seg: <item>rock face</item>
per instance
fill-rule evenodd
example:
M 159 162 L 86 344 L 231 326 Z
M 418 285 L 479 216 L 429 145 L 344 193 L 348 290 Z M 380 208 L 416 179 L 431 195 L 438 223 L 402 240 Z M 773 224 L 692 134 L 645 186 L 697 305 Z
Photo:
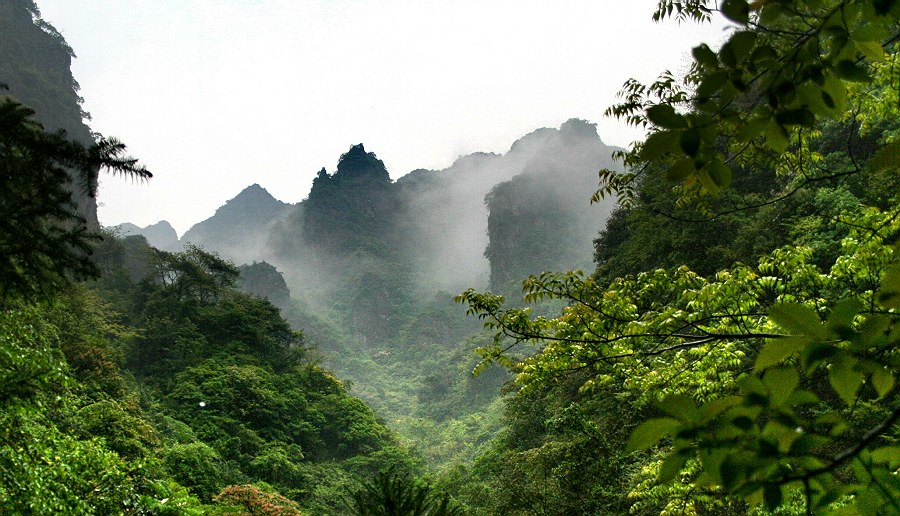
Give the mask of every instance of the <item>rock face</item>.
M 249 263 L 262 258 L 265 253 L 264 249 L 270 225 L 284 215 L 291 206 L 276 199 L 266 190 L 256 183 L 245 189 L 217 210 L 213 216 L 191 227 L 182 237 L 180 241 L 182 245 L 193 244 L 218 253 L 222 256 L 238 264 Z
M 573 119 L 566 122 L 558 129 L 547 128 L 539 129 L 517 140 L 505 155 L 479 153 L 461 157 L 450 168 L 440 171 L 416 171 L 398 180 L 397 184 L 411 191 L 407 218 L 417 223 L 409 229 L 411 239 L 419 243 L 418 266 L 420 276 L 435 279 L 434 287 L 454 292 L 473 286 L 482 288 L 506 283 L 518 272 L 530 271 L 516 281 L 543 269 L 514 263 L 538 252 L 537 238 L 521 239 L 544 225 L 547 231 L 537 231 L 545 236 L 555 217 L 565 216 L 569 222 L 576 222 L 577 227 L 567 227 L 554 242 L 579 240 L 578 248 L 565 254 L 543 253 L 546 259 L 539 261 L 552 269 L 566 269 L 590 264 L 592 255 L 591 243 L 611 211 L 612 202 L 608 201 L 593 206 L 588 202 L 597 184 L 597 172 L 602 168 L 616 168 L 611 156 L 615 149 L 605 145 L 597 135 L 596 126 L 582 120 Z M 512 234 L 502 235 L 501 226 L 505 230 L 516 229 Z M 490 230 L 490 220 L 494 220 L 494 231 Z M 566 225 L 561 218 L 555 224 Z M 511 180 L 515 185 L 502 186 Z
M 82 99 L 78 94 L 79 87 L 70 70 L 71 61 L 75 55 L 64 39 L 54 27 L 40 18 L 40 12 L 31 0 L 7 1 L 0 2 L 0 83 L 8 86 L 8 91 L 0 90 L 0 95 L 10 95 L 35 111 L 35 118 L 50 132 L 65 131 L 68 137 L 87 145 L 93 143 L 90 128 L 83 122 L 87 115 L 81 108 Z M 77 188 L 73 188 L 73 196 L 79 212 L 91 230 L 99 229 L 96 200 Z
M 529 162 L 521 174 L 492 188 L 486 199 L 489 214 L 487 222 L 488 243 L 484 253 L 490 264 L 490 289 L 509 296 L 520 293 L 521 281 L 530 275 L 548 271 L 576 269 L 588 270 L 592 265 L 593 241 L 609 216 L 614 205 L 607 200 L 591 206 L 589 200 L 597 185 L 599 168 L 615 168 L 611 158 L 612 150 L 600 141 L 594 125 L 580 120 L 569 120 L 559 130 L 545 135 L 544 148 L 553 152 L 542 152 Z
M 276 306 L 284 310 L 289 306 L 290 298 L 290 292 L 281 274 L 272 265 L 265 262 L 255 262 L 251 264 L 247 264 L 239 266 L 240 276 L 237 287 L 244 293 L 267 299 Z

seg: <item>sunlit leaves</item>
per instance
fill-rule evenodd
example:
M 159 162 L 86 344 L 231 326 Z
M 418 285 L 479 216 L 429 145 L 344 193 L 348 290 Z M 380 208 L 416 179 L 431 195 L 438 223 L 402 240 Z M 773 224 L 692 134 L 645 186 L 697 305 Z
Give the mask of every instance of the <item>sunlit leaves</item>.
M 692 49 L 694 64 L 681 85 L 666 73 L 650 86 L 629 79 L 621 91 L 622 102 L 609 108 L 606 114 L 625 119 L 629 124 L 650 127 L 649 139 L 680 141 L 679 148 L 656 152 L 637 145 L 623 158 L 626 166 L 637 170 L 652 162 L 672 181 L 684 185 L 685 193 L 714 194 L 730 184 L 719 163 L 753 163 L 758 155 L 781 154 L 790 151 L 801 129 L 814 127 L 820 119 L 856 116 L 847 113 L 847 86 L 872 82 L 878 65 L 894 57 L 896 50 L 893 40 L 900 10 L 877 0 L 860 2 L 807 0 L 788 4 L 780 1 L 752 2 L 745 0 L 726 0 L 718 4 L 719 13 L 737 26 L 717 51 L 704 44 Z M 713 13 L 706 1 L 688 2 L 661 2 L 653 19 L 671 18 L 701 20 Z M 601 190 L 607 188 L 625 198 L 633 194 L 633 189 L 616 190 L 616 185 L 601 177 Z M 687 169 L 683 157 L 695 159 L 695 171 Z M 862 94 L 857 103 L 868 102 Z
M 761 258 L 758 267 L 736 266 L 707 280 L 684 268 L 667 271 L 657 270 L 615 280 L 604 289 L 578 274 L 542 274 L 525 281 L 526 300 L 563 299 L 570 304 L 557 319 L 531 317 L 527 309 L 505 309 L 499 297 L 469 291 L 458 298 L 502 337 L 492 351 L 493 357 L 506 355 L 518 341 L 542 345 L 541 352 L 511 364 L 522 389 L 553 382 L 566 373 L 591 371 L 581 390 L 586 392 L 615 387 L 633 393 L 638 407 L 652 407 L 663 414 L 637 425 L 628 443 L 629 452 L 661 445 L 668 452 L 655 472 L 657 482 L 675 480 L 697 458 L 705 481 L 745 499 L 773 506 L 803 479 L 810 481 L 810 506 L 818 508 L 834 501 L 832 469 L 853 458 L 853 454 L 835 459 L 832 452 L 854 432 L 863 434 L 867 429 L 854 429 L 844 412 L 894 393 L 898 364 L 891 354 L 898 340 L 894 327 L 897 316 L 883 311 L 899 302 L 893 237 L 900 228 L 897 214 L 868 209 L 844 218 L 851 229 L 843 244 L 844 253 L 826 272 L 813 265 L 813 250 L 805 247 L 783 247 Z M 858 477 L 854 488 L 864 492 L 868 479 Z M 881 471 L 876 463 L 865 471 Z
M 648 448 L 654 445 L 661 439 L 671 434 L 680 426 L 680 422 L 674 418 L 669 417 L 650 419 L 641 423 L 632 433 L 630 437 L 626 448 L 626 452 L 631 452 Z

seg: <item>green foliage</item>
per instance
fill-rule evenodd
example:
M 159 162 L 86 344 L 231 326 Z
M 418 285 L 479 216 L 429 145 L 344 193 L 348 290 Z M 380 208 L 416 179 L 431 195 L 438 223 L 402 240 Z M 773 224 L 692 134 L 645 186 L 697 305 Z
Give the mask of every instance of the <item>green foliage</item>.
M 447 516 L 464 514 L 448 495 L 436 492 L 429 484 L 414 480 L 408 474 L 389 469 L 377 474 L 371 481 L 367 482 L 346 501 L 351 514 L 363 516 Z
M 57 337 L 52 327 L 36 308 L 24 308 L 19 310 L 5 310 L 0 313 L 0 403 L 7 404 L 30 402 L 46 392 L 57 393 L 64 389 L 68 382 L 67 369 L 55 345 Z
M 630 437 L 605 459 L 623 457 L 632 464 L 626 492 L 632 512 L 742 512 L 755 505 L 764 510 L 877 514 L 897 512 L 900 496 L 896 475 L 896 380 L 897 238 L 895 128 L 890 116 L 896 96 L 895 57 L 899 3 L 866 1 L 760 2 L 729 1 L 718 4 L 718 11 L 738 26 L 718 52 L 704 45 L 694 49 L 694 65 L 682 88 L 669 73 L 650 86 L 628 81 L 622 102 L 609 113 L 652 129 L 646 140 L 622 156 L 631 170 L 623 175 L 604 171 L 598 197 L 616 192 L 624 204 L 598 242 L 599 269 L 593 278 L 574 273 L 534 275 L 524 283 L 526 302 L 560 299 L 568 305 L 558 317 L 534 316 L 529 309 L 505 309 L 502 298 L 469 290 L 458 297 L 497 334 L 494 343 L 479 350 L 486 362 L 500 361 L 517 373 L 518 398 L 527 398 L 564 382 L 576 381 L 579 395 L 566 397 L 579 407 L 599 396 L 626 396 L 636 412 Z M 655 18 L 704 19 L 716 13 L 706 1 L 661 2 Z M 538 351 L 514 356 L 519 343 L 537 344 Z M 519 451 L 509 442 L 496 447 L 501 455 Z M 525 486 L 522 491 L 541 498 L 540 486 Z M 550 488 L 542 496 L 558 496 L 562 489 Z M 704 273 L 698 274 L 682 263 L 696 264 Z M 529 414 L 518 406 L 511 414 Z
M 37 307 L 0 313 L 0 370 L 3 394 L 0 398 L 0 440 L 5 444 L 0 451 L 0 511 L 7 513 L 53 513 L 86 514 L 95 512 L 118 513 L 136 496 L 136 486 L 131 473 L 136 466 L 125 462 L 95 435 L 80 437 L 61 422 L 73 416 L 75 401 L 69 390 L 74 384 L 68 375 L 68 367 L 59 348 L 58 331 Z
M 42 514 L 93 514 L 97 513 L 114 514 L 122 511 L 126 503 L 135 496 L 135 485 L 128 475 L 130 467 L 115 453 L 106 449 L 100 440 L 79 440 L 63 432 L 38 412 L 20 410 L 4 411 L 0 419 L 0 436 L 5 444 L 0 450 L 0 511 L 9 514 L 33 513 Z
M 210 501 L 228 482 L 223 461 L 216 451 L 202 441 L 185 444 L 176 444 L 167 448 L 163 456 L 163 465 L 176 481 L 188 488 L 196 496 L 201 500 Z
M 214 303 L 224 293 L 234 286 L 240 274 L 238 269 L 231 263 L 196 246 L 188 246 L 184 252 L 176 253 L 154 250 L 155 280 L 164 288 L 160 291 L 173 297 L 175 302 L 195 301 L 201 304 Z
M 693 49 L 693 65 L 681 87 L 669 72 L 648 86 L 629 79 L 622 92 L 623 102 L 608 109 L 607 114 L 625 119 L 628 123 L 652 129 L 646 140 L 621 156 L 631 171 L 620 175 L 608 170 L 601 173 L 601 187 L 594 198 L 617 193 L 626 204 L 634 201 L 635 183 L 650 162 L 659 165 L 669 179 L 680 184 L 681 197 L 686 200 L 713 194 L 730 185 L 733 176 L 729 163 L 753 169 L 760 163 L 780 159 L 790 162 L 790 153 L 802 159 L 804 135 L 824 119 L 843 119 L 850 108 L 850 91 L 857 98 L 865 96 L 854 83 L 869 83 L 874 68 L 890 62 L 896 49 L 896 29 L 900 12 L 897 2 L 834 0 L 748 2 L 739 0 L 723 2 L 719 11 L 735 25 L 735 29 L 717 52 L 704 44 Z M 705 19 L 713 10 L 705 0 L 686 2 L 661 2 L 655 18 L 662 19 L 676 12 L 680 18 Z
M 605 290 L 575 274 L 543 275 L 526 281 L 527 299 L 562 298 L 571 303 L 557 319 L 529 318 L 527 309 L 502 309 L 496 296 L 469 291 L 460 297 L 493 328 L 517 341 L 539 340 L 543 345 L 541 352 L 516 364 L 517 382 L 526 390 L 551 383 L 574 372 L 589 372 L 579 389 L 589 394 L 616 386 L 632 394 L 636 407 L 653 406 L 668 416 L 651 419 L 636 427 L 627 450 L 643 449 L 668 436 L 674 446 L 656 475 L 660 484 L 672 482 L 692 458 L 699 461 L 688 481 L 713 485 L 754 502 L 768 488 L 767 504 L 774 509 L 774 488 L 803 487 L 808 505 L 819 509 L 835 501 L 833 484 L 841 485 L 841 493 L 855 493 L 860 503 L 889 504 L 897 500 L 893 488 L 876 489 L 887 468 L 869 460 L 851 483 L 844 474 L 834 479 L 830 474 L 845 462 L 864 460 L 889 435 L 898 411 L 890 408 L 898 366 L 893 348 L 895 257 L 891 241 L 900 229 L 895 214 L 872 209 L 846 221 L 851 228 L 841 255 L 825 274 L 812 265 L 809 249 L 787 247 L 762 258 L 757 269 L 738 265 L 707 280 L 685 269 L 649 272 L 616 280 Z M 871 419 L 861 421 L 850 418 L 859 403 L 871 404 Z M 490 361 L 511 347 L 498 344 L 481 352 Z M 814 381 L 826 370 L 830 389 Z M 745 374 L 755 364 L 756 374 Z

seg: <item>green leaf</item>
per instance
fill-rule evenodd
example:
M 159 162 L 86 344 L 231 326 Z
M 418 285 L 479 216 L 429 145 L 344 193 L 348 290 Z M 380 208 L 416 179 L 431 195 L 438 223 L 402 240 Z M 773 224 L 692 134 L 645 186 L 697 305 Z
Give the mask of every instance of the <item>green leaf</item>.
M 762 133 L 766 130 L 767 126 L 772 119 L 770 114 L 767 116 L 756 116 L 746 121 L 739 131 L 738 135 L 738 139 L 743 142 L 748 142 Z
M 669 436 L 680 427 L 681 423 L 677 420 L 673 418 L 666 417 L 647 420 L 638 425 L 631 434 L 626 449 L 626 453 L 628 453 L 649 448 L 665 437 Z
M 877 368 L 872 371 L 871 376 L 871 382 L 873 386 L 878 394 L 879 398 L 883 398 L 892 391 L 895 384 L 895 381 L 892 372 L 886 368 Z
M 789 144 L 789 137 L 785 128 L 776 121 L 774 118 L 770 119 L 765 132 L 768 145 L 773 150 L 779 153 L 784 152 L 787 148 Z
M 782 6 L 774 2 L 766 2 L 762 8 L 759 15 L 761 24 L 767 26 L 773 24 L 782 16 L 783 12 Z
M 679 142 L 682 151 L 688 156 L 692 158 L 696 157 L 700 147 L 700 131 L 696 128 L 692 128 L 682 131 Z
M 829 344 L 819 342 L 811 341 L 809 345 L 802 350 L 801 358 L 801 362 L 808 372 L 809 372 L 823 362 L 830 360 L 837 352 L 837 348 Z
M 869 82 L 871 78 L 870 77 L 867 69 L 848 59 L 844 59 L 837 62 L 837 63 L 834 67 L 835 74 L 842 79 L 853 82 Z
M 640 158 L 645 161 L 653 161 L 664 156 L 665 154 L 677 151 L 680 131 L 675 131 L 663 130 L 651 133 L 643 143 L 640 150 Z
M 900 266 L 896 265 L 890 268 L 887 273 L 877 294 L 878 303 L 883 307 L 890 309 L 895 309 L 900 308 Z
M 708 170 L 703 169 L 699 171 L 697 176 L 701 185 L 710 193 L 714 193 L 718 192 L 719 188 L 717 184 L 713 179 L 710 174 Z
M 765 369 L 774 365 L 780 364 L 783 360 L 799 351 L 811 342 L 810 338 L 796 337 L 780 339 L 770 339 L 767 343 L 761 350 L 757 357 L 755 364 L 756 370 L 760 371 Z
M 769 312 L 769 318 L 779 326 L 793 335 L 800 336 L 807 336 L 819 339 L 824 339 L 824 328 L 815 309 L 805 305 L 797 303 L 781 303 L 773 306 Z
M 872 61 L 879 61 L 884 59 L 884 50 L 879 41 L 856 41 L 855 44 L 858 50 L 868 59 Z
M 703 469 L 715 482 L 719 484 L 723 483 L 721 472 L 721 466 L 727 455 L 727 451 L 722 448 L 701 447 L 699 451 L 699 456 Z
M 679 450 L 666 457 L 660 467 L 657 482 L 661 484 L 667 483 L 674 479 L 683 468 L 685 464 L 691 455 L 690 450 Z
M 896 140 L 880 148 L 868 161 L 868 167 L 872 170 L 876 171 L 887 170 L 900 170 L 900 140 Z
M 811 83 L 807 83 L 797 87 L 797 92 L 801 99 L 808 108 L 809 115 L 831 117 L 839 114 L 835 109 L 836 105 L 834 100 L 829 93 L 825 91 L 820 87 Z
M 863 307 L 860 301 L 853 299 L 845 299 L 838 302 L 831 311 L 827 319 L 826 326 L 829 330 L 841 335 L 851 329 L 854 319 Z
M 728 80 L 728 74 L 723 69 L 715 72 L 705 75 L 697 88 L 697 96 L 703 98 L 710 97 L 717 93 Z
M 804 390 L 795 390 L 786 401 L 792 406 L 795 406 L 807 404 L 816 404 L 820 402 L 820 399 L 812 392 Z
M 731 491 L 735 489 L 746 479 L 748 471 L 746 469 L 744 464 L 740 464 L 734 456 L 729 456 L 721 463 L 720 474 L 723 484 L 726 490 Z
M 872 450 L 871 455 L 872 461 L 876 463 L 897 464 L 900 460 L 900 447 L 896 446 L 887 446 Z
M 880 41 L 888 37 L 888 31 L 884 26 L 876 24 L 865 24 L 855 29 L 852 33 L 851 37 L 857 41 Z
M 779 55 L 772 46 L 763 44 L 764 45 L 757 46 L 753 51 L 751 56 L 752 62 L 759 63 L 766 61 L 774 62 L 778 60 Z
M 656 404 L 661 410 L 683 422 L 691 422 L 696 420 L 700 414 L 700 412 L 693 398 L 686 395 L 678 394 L 680 395 L 671 395 Z
M 757 33 L 754 31 L 742 31 L 734 34 L 727 43 L 733 53 L 735 58 L 739 61 L 748 56 L 753 48 L 757 38 Z
M 799 108 L 782 110 L 776 113 L 775 118 L 778 123 L 783 126 L 788 126 L 797 125 L 805 127 L 812 127 L 815 123 L 815 116 L 806 105 Z
M 693 160 L 689 158 L 685 158 L 678 161 L 666 170 L 666 176 L 669 181 L 677 182 L 683 180 L 692 174 L 696 172 Z
M 836 104 L 833 98 L 829 93 L 825 91 L 821 91 L 820 94 L 823 103 L 827 109 L 832 110 L 836 109 Z
M 743 398 L 739 396 L 730 396 L 712 401 L 706 404 L 701 408 L 702 422 L 708 421 L 714 418 L 726 410 L 740 404 Z
M 674 108 L 668 104 L 658 104 L 651 107 L 646 110 L 647 117 L 654 125 L 667 129 L 678 129 L 687 128 L 688 124 L 684 117 L 676 112 Z
M 846 109 L 847 99 L 847 92 L 845 83 L 833 75 L 829 74 L 825 78 L 822 87 L 822 91 L 823 97 L 826 93 L 833 103 L 835 105 L 831 108 L 836 112 L 840 112 Z
M 749 21 L 749 6 L 747 0 L 725 0 L 721 5 L 720 10 L 724 16 L 733 21 L 740 24 L 747 24 Z
M 730 168 L 719 160 L 716 160 L 711 162 L 708 168 L 708 172 L 711 178 L 716 185 L 721 188 L 726 188 L 730 186 L 732 178 L 732 172 Z
M 789 367 L 781 367 L 767 370 L 762 379 L 764 384 L 768 387 L 770 395 L 771 405 L 778 408 L 793 392 L 797 387 L 799 380 L 799 375 L 795 368 Z
M 705 44 L 702 44 L 692 49 L 692 54 L 696 62 L 709 67 L 716 67 L 718 64 L 718 59 L 716 53 L 711 50 L 709 46 Z
M 861 373 L 854 370 L 856 360 L 848 355 L 841 355 L 832 363 L 829 369 L 829 380 L 832 387 L 835 391 L 848 406 L 852 406 L 855 401 L 856 394 L 864 379 Z

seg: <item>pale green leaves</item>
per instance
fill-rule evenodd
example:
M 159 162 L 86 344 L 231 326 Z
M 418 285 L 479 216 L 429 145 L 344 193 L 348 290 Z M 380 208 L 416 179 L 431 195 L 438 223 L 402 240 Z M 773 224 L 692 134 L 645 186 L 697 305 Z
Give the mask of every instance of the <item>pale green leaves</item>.
M 891 44 L 900 9 L 883 7 L 891 2 L 841 2 L 810 0 L 790 3 L 771 1 L 724 0 L 717 5 L 721 15 L 738 26 L 717 51 L 704 44 L 693 48 L 694 67 L 681 86 L 666 73 L 651 86 L 628 80 L 621 95 L 626 101 L 606 111 L 635 125 L 651 125 L 656 129 L 643 147 L 635 148 L 625 159 L 625 166 L 635 168 L 647 163 L 659 164 L 669 180 L 683 184 L 685 195 L 711 195 L 730 185 L 733 161 L 753 162 L 756 156 L 781 155 L 797 147 L 801 130 L 815 127 L 821 120 L 857 116 L 848 112 L 847 85 L 872 82 L 872 64 L 888 62 L 897 48 Z M 671 13 L 677 3 L 670 3 L 656 14 Z M 634 194 L 630 189 L 619 193 L 624 197 Z
M 672 434 L 681 424 L 677 419 L 669 417 L 664 418 L 656 418 L 645 421 L 635 428 L 630 437 L 626 449 L 626 453 L 630 453 L 636 451 L 646 449 L 656 444 L 662 439 Z

